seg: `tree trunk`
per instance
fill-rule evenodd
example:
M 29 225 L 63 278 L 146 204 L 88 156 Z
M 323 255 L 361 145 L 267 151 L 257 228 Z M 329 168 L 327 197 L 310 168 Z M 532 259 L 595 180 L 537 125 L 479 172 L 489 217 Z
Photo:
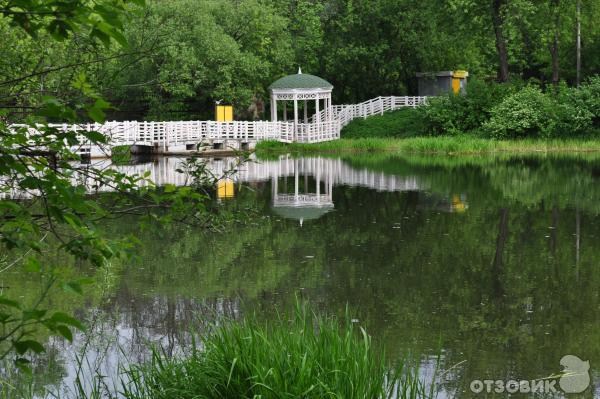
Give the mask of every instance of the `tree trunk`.
M 577 0 L 577 26 L 576 49 L 576 84 L 578 88 L 581 80 L 581 1 Z
M 553 40 L 550 48 L 552 68 L 552 82 L 554 86 L 558 85 L 559 81 L 559 37 L 560 15 L 560 0 L 551 0 L 551 12 L 553 16 L 554 28 Z
M 496 248 L 492 265 L 493 288 L 496 298 L 501 298 L 504 293 L 502 286 L 501 278 L 504 266 L 503 256 L 505 245 L 508 239 L 509 231 L 508 227 L 509 223 L 509 212 L 508 208 L 501 208 L 500 211 L 498 229 L 498 233 L 496 241 Z
M 496 46 L 499 62 L 499 66 L 497 78 L 499 82 L 504 82 L 508 81 L 509 74 L 508 67 L 508 55 L 506 41 L 504 37 L 503 27 L 504 19 L 502 15 L 502 7 L 506 4 L 506 0 L 492 0 L 492 20 L 496 41 Z

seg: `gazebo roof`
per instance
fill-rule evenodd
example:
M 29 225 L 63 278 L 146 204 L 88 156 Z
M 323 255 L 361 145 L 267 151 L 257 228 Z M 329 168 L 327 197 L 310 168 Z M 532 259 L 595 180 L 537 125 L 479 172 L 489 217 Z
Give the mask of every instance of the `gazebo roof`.
M 323 89 L 328 90 L 333 89 L 333 85 L 325 80 L 317 76 L 309 74 L 303 74 L 299 69 L 299 73 L 283 77 L 277 80 L 269 86 L 270 90 L 302 89 Z
M 287 219 L 306 220 L 310 220 L 317 219 L 334 209 L 333 204 L 328 205 L 319 207 L 315 206 L 274 206 L 273 209 L 275 213 L 282 217 Z

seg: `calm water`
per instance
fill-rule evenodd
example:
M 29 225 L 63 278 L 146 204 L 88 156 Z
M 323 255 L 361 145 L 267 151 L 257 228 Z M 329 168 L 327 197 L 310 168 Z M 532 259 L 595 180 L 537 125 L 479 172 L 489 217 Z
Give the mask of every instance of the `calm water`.
M 424 376 L 431 375 L 436 358 L 440 359 L 442 397 L 473 397 L 468 384 L 474 379 L 540 379 L 563 369 L 558 363 L 564 354 L 574 354 L 589 362 L 597 396 L 600 391 L 600 158 L 430 158 L 426 157 L 404 158 L 375 155 L 344 159 L 284 157 L 245 165 L 231 183 L 221 183 L 219 191 L 223 208 L 249 213 L 249 218 L 218 235 L 183 226 L 141 229 L 130 219 L 105 227 L 113 235 L 136 234 L 142 242 L 138 259 L 126 264 L 115 264 L 102 271 L 78 268 L 73 272 L 93 276 L 99 284 L 75 304 L 67 294 L 57 294 L 52 301 L 88 320 L 91 334 L 77 337 L 74 347 L 53 340 L 49 358 L 40 360 L 36 371 L 42 384 L 55 386 L 72 381 L 76 372 L 74 354 L 85 346 L 88 366 L 113 376 L 118 364 L 145 360 L 149 342 L 159 342 L 173 354 L 189 339 L 188 331 L 204 321 L 222 317 L 240 317 L 254 309 L 264 318 L 274 317 L 274 308 L 291 308 L 298 294 L 328 314 L 342 314 L 347 303 L 358 322 L 386 347 L 392 360 L 408 353 L 420 356 Z M 182 184 L 184 179 L 173 171 L 178 160 L 173 158 L 128 167 L 136 171 L 150 170 L 157 181 Z M 38 291 L 39 285 L 16 273 L 4 277 L 26 294 Z M 233 161 L 225 159 L 211 163 L 217 173 Z

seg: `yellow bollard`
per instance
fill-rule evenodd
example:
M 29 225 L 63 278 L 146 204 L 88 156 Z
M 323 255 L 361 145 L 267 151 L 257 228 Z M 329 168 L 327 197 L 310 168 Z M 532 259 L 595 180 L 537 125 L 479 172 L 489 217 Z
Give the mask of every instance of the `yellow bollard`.
M 233 106 L 229 105 L 216 105 L 215 110 L 215 120 L 220 122 L 224 122 L 233 121 Z

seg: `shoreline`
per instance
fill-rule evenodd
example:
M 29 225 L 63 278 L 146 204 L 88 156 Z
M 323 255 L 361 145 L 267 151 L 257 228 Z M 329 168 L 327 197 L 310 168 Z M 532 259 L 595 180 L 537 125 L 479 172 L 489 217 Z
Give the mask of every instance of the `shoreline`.
M 461 136 L 445 136 L 441 137 L 387 138 L 369 138 L 343 139 L 313 144 L 269 142 L 262 142 L 257 144 L 255 151 L 258 155 L 263 154 L 268 155 L 286 153 L 309 154 L 313 153 L 332 154 L 382 152 L 404 154 L 443 155 L 466 155 L 525 154 L 564 153 L 568 154 L 600 152 L 600 138 L 594 139 L 570 139 L 566 140 L 556 139 L 544 140 L 540 139 L 506 140 L 483 139 Z

